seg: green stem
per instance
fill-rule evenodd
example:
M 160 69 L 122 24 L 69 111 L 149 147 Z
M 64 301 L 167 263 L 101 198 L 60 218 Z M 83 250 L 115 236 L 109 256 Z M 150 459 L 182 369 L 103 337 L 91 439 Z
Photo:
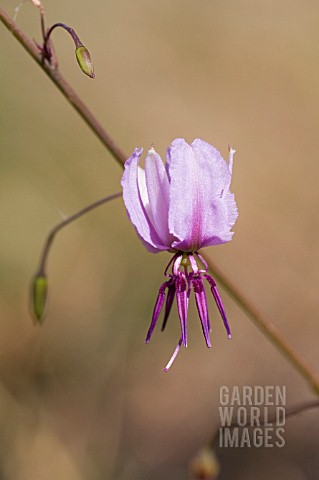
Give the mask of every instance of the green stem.
M 127 157 L 114 140 L 102 126 L 57 69 L 52 68 L 47 62 L 43 62 L 41 54 L 38 49 L 30 39 L 24 34 L 10 17 L 0 7 L 0 19 L 9 30 L 49 77 L 103 144 L 110 152 L 121 166 L 123 167 Z M 310 384 L 318 395 L 319 393 L 319 381 L 318 377 L 309 364 L 281 334 L 275 325 L 258 310 L 236 286 L 209 260 L 208 263 L 215 276 L 228 292 L 235 301 L 245 312 L 262 332 L 289 361 Z

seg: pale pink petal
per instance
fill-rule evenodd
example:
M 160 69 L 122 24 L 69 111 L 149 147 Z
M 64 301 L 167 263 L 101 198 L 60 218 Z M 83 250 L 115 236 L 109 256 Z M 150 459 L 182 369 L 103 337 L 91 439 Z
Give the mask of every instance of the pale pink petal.
M 238 211 L 236 202 L 234 198 L 234 194 L 230 193 L 229 192 L 225 198 L 225 201 L 227 205 L 228 213 L 228 224 L 229 228 L 233 228 L 232 227 L 235 223 L 238 216 Z
M 149 151 L 145 161 L 145 176 L 149 202 L 149 206 L 153 225 L 162 243 L 166 245 L 169 251 L 171 244 L 174 240 L 173 236 L 169 233 L 168 224 L 169 194 L 169 183 L 167 173 L 161 158 L 152 147 Z
M 229 188 L 231 175 L 228 165 L 217 150 L 206 142 L 197 139 L 190 146 L 182 139 L 176 139 L 171 145 L 167 153 L 168 161 L 168 170 L 170 178 L 170 193 L 169 226 L 170 231 L 177 239 L 172 246 L 183 251 L 194 251 L 204 246 L 220 244 L 230 240 L 232 236 L 229 225 L 227 201 L 222 197 L 224 190 Z
M 166 245 L 163 245 L 154 228 L 150 218 L 147 212 L 148 204 L 146 190 L 143 186 L 145 182 L 145 173 L 138 165 L 142 153 L 142 149 L 135 149 L 135 150 L 131 157 L 125 162 L 125 170 L 121 182 L 123 190 L 123 198 L 129 217 L 145 247 L 151 252 L 155 253 L 158 251 L 167 249 Z

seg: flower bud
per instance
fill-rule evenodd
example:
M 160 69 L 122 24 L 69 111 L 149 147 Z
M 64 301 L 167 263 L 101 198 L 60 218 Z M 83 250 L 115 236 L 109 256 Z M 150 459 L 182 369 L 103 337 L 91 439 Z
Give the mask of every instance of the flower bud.
M 33 309 L 37 322 L 41 323 L 43 319 L 43 316 L 46 304 L 48 286 L 48 282 L 47 278 L 43 275 L 37 275 L 34 279 L 32 287 L 33 291 L 32 290 L 33 298 Z
M 83 45 L 81 45 L 77 47 L 75 51 L 77 60 L 80 67 L 83 72 L 90 77 L 93 78 L 95 77 L 93 66 L 89 52 Z
M 220 471 L 220 465 L 216 456 L 214 452 L 210 449 L 204 448 L 191 463 L 191 471 L 195 479 L 206 480 L 213 480 L 217 479 Z

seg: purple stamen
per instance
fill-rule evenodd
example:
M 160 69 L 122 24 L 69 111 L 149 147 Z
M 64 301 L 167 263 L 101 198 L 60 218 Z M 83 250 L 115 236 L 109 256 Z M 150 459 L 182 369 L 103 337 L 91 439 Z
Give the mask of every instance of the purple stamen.
M 203 332 L 207 347 L 211 347 L 210 332 L 211 331 L 207 304 L 207 299 L 203 279 L 207 280 L 211 288 L 211 291 L 224 323 L 229 339 L 231 335 L 230 329 L 223 304 L 214 279 L 207 272 L 207 264 L 200 254 L 196 252 L 193 254 L 188 253 L 189 264 L 181 261 L 186 257 L 179 252 L 176 252 L 165 269 L 165 275 L 170 278 L 160 286 L 153 313 L 151 324 L 146 339 L 146 343 L 149 342 L 163 307 L 166 296 L 165 312 L 162 327 L 162 331 L 166 326 L 167 322 L 176 294 L 177 305 L 181 328 L 181 336 L 178 344 L 170 360 L 165 369 L 167 372 L 174 361 L 179 351 L 182 344 L 187 347 L 188 304 L 190 295 L 192 288 L 194 291 L 196 304 Z M 201 261 L 204 266 L 205 270 L 199 270 L 194 254 Z M 172 264 L 172 273 L 168 274 L 168 269 Z M 188 270 L 190 264 L 191 271 Z M 167 296 L 165 290 L 168 289 Z
M 197 252 L 194 252 L 194 253 L 198 258 L 200 261 L 204 266 L 204 270 L 199 270 L 201 274 L 202 273 L 207 273 L 208 269 L 208 265 L 206 261 L 203 257 L 202 255 Z
M 164 330 L 166 326 L 169 315 L 173 304 L 175 293 L 176 288 L 175 287 L 175 281 L 176 280 L 172 279 L 168 282 L 170 284 L 168 288 L 167 299 L 166 297 L 165 313 L 163 322 L 161 330 L 164 331 Z
M 187 285 L 185 275 L 183 272 L 180 272 L 175 281 L 176 287 L 176 295 L 178 311 L 181 327 L 183 343 L 186 348 L 187 346 L 187 322 L 188 304 Z
M 159 289 L 159 290 L 153 313 L 151 324 L 148 331 L 146 338 L 146 344 L 150 341 L 152 334 L 162 309 L 165 298 L 165 289 L 169 287 L 170 282 L 168 281 L 169 282 L 164 282 Z
M 181 336 L 177 346 L 173 354 L 168 363 L 164 369 L 165 372 L 167 372 L 173 363 L 179 351 L 182 344 L 183 338 L 182 336 Z
M 228 322 L 225 310 L 219 293 L 215 282 L 211 276 L 207 274 L 204 274 L 204 276 L 209 283 L 211 287 L 211 291 L 214 297 L 214 299 L 219 310 L 221 316 L 229 339 L 232 339 L 230 327 Z
M 196 274 L 198 273 L 198 267 L 196 261 L 194 257 L 194 255 L 190 254 L 188 256 L 189 262 L 190 262 L 193 273 Z M 198 254 L 197 255 L 198 257 Z
M 200 319 L 204 336 L 206 341 L 207 347 L 211 347 L 210 336 L 210 326 L 208 314 L 207 303 L 206 295 L 202 279 L 201 277 L 192 279 L 192 283 L 195 295 L 196 304 Z
M 174 277 L 178 277 L 179 275 L 179 270 L 183 257 L 182 255 L 175 255 L 174 258 L 176 258 L 173 265 L 173 275 Z
M 175 261 L 180 254 L 178 253 L 176 253 L 170 260 L 165 269 L 164 274 L 166 276 L 172 276 L 169 274 L 167 274 L 167 272 L 172 263 Z

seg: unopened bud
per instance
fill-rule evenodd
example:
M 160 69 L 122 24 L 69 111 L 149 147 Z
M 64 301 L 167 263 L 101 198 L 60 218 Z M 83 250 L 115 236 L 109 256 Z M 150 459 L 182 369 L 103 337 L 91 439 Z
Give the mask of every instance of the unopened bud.
M 198 480 L 213 480 L 217 479 L 220 471 L 220 465 L 214 451 L 206 448 L 202 450 L 192 462 L 190 467 L 193 477 Z
M 33 289 L 33 310 L 36 318 L 39 323 L 43 322 L 43 317 L 45 309 L 47 296 L 48 285 L 48 281 L 46 277 L 42 275 L 37 275 L 34 279 L 32 287 Z
M 81 45 L 77 47 L 75 51 L 77 60 L 80 67 L 83 72 L 90 77 L 93 78 L 95 77 L 94 70 L 90 55 L 88 50 L 82 45 Z

